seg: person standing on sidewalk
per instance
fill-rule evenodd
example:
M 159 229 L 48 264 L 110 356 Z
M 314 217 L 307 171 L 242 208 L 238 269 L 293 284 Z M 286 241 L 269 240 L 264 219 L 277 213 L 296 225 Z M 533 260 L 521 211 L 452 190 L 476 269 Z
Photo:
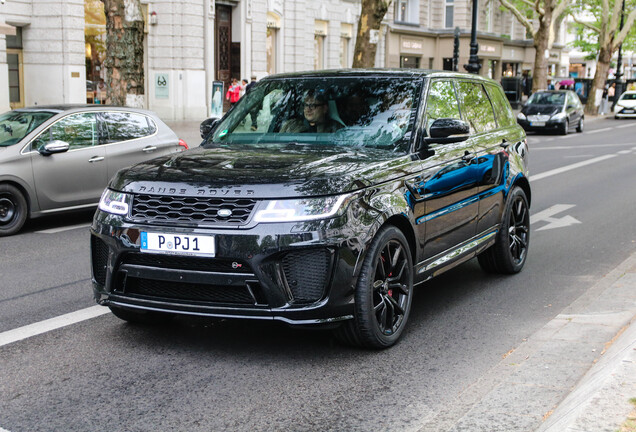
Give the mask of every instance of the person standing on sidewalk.
M 251 125 L 251 129 L 252 131 L 256 131 L 258 127 L 257 122 L 258 109 L 256 106 L 251 112 L 250 110 Z M 257 79 L 255 75 L 251 75 L 251 80 L 245 87 L 245 94 L 248 94 L 256 83 L 256 79 Z
M 240 86 L 236 78 L 232 78 L 232 83 L 226 94 L 226 100 L 230 101 L 231 109 L 238 101 L 240 97 Z

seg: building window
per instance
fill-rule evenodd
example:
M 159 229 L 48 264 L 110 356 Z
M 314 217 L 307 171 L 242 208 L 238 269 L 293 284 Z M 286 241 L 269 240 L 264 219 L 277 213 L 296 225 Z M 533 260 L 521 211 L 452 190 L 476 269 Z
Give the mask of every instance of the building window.
M 349 62 L 349 57 L 351 41 L 353 37 L 353 24 L 341 23 L 341 28 L 340 51 L 340 67 L 345 68 L 350 67 Z
M 399 0 L 397 3 L 397 11 L 396 13 L 397 21 L 402 22 L 407 22 L 408 14 L 408 1 L 406 0 Z
M 486 9 L 486 31 L 488 32 L 492 32 L 492 20 L 493 22 L 492 15 L 492 11 L 493 13 L 492 6 L 492 2 L 488 2 Z
M 454 0 L 445 0 L 445 28 L 453 28 L 454 16 Z
M 443 58 L 443 70 L 452 71 L 453 69 L 453 58 Z
M 325 67 L 324 61 L 325 55 L 325 40 L 327 35 L 328 27 L 328 22 L 321 20 L 315 20 L 314 45 L 314 69 L 317 70 L 324 69 Z
M 266 43 L 267 70 L 267 73 L 271 75 L 276 73 L 276 56 L 277 36 L 278 30 L 275 28 L 267 28 Z
M 403 68 L 412 68 L 419 69 L 420 65 L 420 57 L 414 56 L 401 56 L 400 59 L 400 67 Z

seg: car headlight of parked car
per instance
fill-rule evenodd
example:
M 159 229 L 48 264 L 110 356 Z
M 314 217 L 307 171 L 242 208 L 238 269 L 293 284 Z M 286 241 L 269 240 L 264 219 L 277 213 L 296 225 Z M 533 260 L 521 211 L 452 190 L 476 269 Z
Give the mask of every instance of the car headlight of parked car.
M 551 118 L 553 120 L 559 121 L 565 119 L 566 115 L 564 112 L 560 112 L 558 113 L 553 115 Z
M 257 211 L 254 217 L 255 222 L 265 223 L 270 222 L 293 222 L 325 219 L 336 215 L 347 198 L 351 197 L 351 194 L 341 195 L 317 198 L 287 199 L 275 200 L 268 201 L 265 208 Z
M 118 215 L 127 215 L 129 210 L 131 199 L 130 195 L 122 192 L 118 192 L 107 188 L 102 195 L 99 204 L 99 209 L 105 212 Z
M 521 120 L 525 120 L 527 119 L 526 115 L 522 112 L 519 112 L 517 115 L 517 119 Z

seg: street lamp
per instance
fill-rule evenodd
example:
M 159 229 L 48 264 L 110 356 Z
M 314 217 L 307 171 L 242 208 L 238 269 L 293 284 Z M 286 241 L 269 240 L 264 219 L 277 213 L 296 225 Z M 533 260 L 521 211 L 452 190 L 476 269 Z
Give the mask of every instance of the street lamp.
M 476 40 L 477 25 L 478 13 L 478 0 L 473 0 L 472 11 L 472 23 L 470 48 L 470 52 L 469 63 L 463 66 L 470 73 L 478 74 L 481 68 L 481 64 L 477 55 L 478 51 L 478 44 Z
M 617 70 L 615 74 L 615 81 L 616 85 L 614 98 L 612 102 L 612 111 L 616 103 L 616 102 L 623 91 L 623 83 L 621 70 L 622 64 L 622 42 L 619 48 L 618 52 L 617 65 Z M 623 28 L 624 22 L 624 18 L 625 0 L 623 0 L 622 5 L 621 15 L 619 27 L 619 33 Z

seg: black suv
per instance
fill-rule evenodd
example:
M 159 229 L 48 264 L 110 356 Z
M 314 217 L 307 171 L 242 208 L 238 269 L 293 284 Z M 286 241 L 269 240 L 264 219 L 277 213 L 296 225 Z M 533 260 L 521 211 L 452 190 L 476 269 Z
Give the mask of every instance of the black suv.
M 414 286 L 476 256 L 485 271 L 511 274 L 521 271 L 528 252 L 530 189 L 527 174 L 527 142 L 498 83 L 475 75 L 417 70 L 342 70 L 276 75 L 262 80 L 215 125 L 199 148 L 137 165 L 119 172 L 104 192 L 91 229 L 93 288 L 97 303 L 110 307 L 117 317 L 134 322 L 155 322 L 179 314 L 234 318 L 280 320 L 290 324 L 332 326 L 342 341 L 365 347 L 384 348 L 397 342 L 409 317 Z

